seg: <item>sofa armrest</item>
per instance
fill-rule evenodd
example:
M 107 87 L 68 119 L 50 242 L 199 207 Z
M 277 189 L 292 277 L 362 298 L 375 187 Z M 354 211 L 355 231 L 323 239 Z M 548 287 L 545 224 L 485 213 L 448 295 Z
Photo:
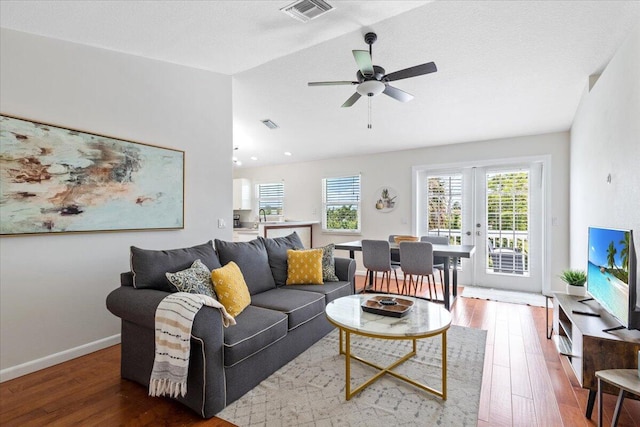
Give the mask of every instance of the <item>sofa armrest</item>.
M 148 289 L 138 289 L 128 286 L 121 286 L 113 291 L 107 296 L 106 305 L 110 312 L 121 319 L 149 329 L 155 329 L 155 312 L 158 305 L 170 293 L 163 291 Z
M 337 277 L 342 281 L 347 281 L 351 282 L 355 294 L 355 280 L 356 264 L 355 260 L 350 258 L 334 257 L 335 267 L 335 272 Z
M 191 350 L 187 396 L 176 398 L 205 418 L 210 418 L 226 406 L 226 399 L 223 346 L 224 341 L 221 311 L 213 307 L 203 306 L 195 316 L 191 332 Z M 123 320 L 122 342 L 122 366 L 123 378 L 131 379 L 148 387 L 154 355 L 155 314 L 158 304 L 170 293 L 151 289 L 138 289 L 128 286 L 122 286 L 109 293 L 106 304 L 109 311 Z

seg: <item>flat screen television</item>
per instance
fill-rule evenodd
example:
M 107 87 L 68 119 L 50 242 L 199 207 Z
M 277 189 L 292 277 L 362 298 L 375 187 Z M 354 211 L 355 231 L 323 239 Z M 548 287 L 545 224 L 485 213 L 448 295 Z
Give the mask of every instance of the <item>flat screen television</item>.
M 640 328 L 640 305 L 638 301 L 636 270 L 637 261 L 632 231 L 606 228 L 589 227 L 588 248 L 587 291 L 601 306 L 618 320 L 624 328 L 635 329 Z

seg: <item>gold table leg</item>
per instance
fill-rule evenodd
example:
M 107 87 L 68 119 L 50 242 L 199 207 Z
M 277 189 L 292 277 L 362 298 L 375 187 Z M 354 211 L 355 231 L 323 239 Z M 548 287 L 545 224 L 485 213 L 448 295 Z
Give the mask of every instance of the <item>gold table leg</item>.
M 446 401 L 446 388 L 447 384 L 446 377 L 446 368 L 447 363 L 446 358 L 447 349 L 446 329 L 442 334 L 442 391 L 437 390 L 414 380 L 392 370 L 417 354 L 417 346 L 416 339 L 412 339 L 412 350 L 391 364 L 385 367 L 380 366 L 372 362 L 351 354 L 351 333 L 347 330 L 339 329 L 340 337 L 340 349 L 339 354 L 345 354 L 345 378 L 346 382 L 345 391 L 345 395 L 347 402 L 355 395 L 373 383 L 385 374 L 388 374 L 423 390 L 432 393 Z M 351 358 L 379 370 L 375 375 L 351 391 Z M 342 339 L 342 333 L 345 332 L 345 348 L 343 352 Z

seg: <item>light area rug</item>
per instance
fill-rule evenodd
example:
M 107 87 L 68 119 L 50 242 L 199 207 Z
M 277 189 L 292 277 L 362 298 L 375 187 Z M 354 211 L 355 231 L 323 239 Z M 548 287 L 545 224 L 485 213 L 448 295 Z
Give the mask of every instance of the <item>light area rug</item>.
M 519 304 L 525 304 L 533 306 L 545 307 L 545 296 L 541 294 L 506 290 L 480 287 L 465 286 L 461 295 L 461 297 L 482 299 Z M 549 308 L 553 305 L 549 300 Z
M 457 426 L 476 426 L 484 360 L 486 331 L 452 325 L 447 334 L 447 401 L 390 376 L 385 375 L 348 401 L 345 400 L 345 356 L 338 354 L 338 331 L 334 330 L 295 359 L 277 371 L 252 390 L 216 415 L 239 426 Z M 441 390 L 441 336 L 418 340 L 418 354 L 394 370 L 433 388 Z M 361 337 L 352 334 L 352 353 L 385 367 L 411 349 L 411 341 L 397 340 L 384 340 Z M 352 359 L 351 367 L 352 389 L 365 381 L 378 371 Z

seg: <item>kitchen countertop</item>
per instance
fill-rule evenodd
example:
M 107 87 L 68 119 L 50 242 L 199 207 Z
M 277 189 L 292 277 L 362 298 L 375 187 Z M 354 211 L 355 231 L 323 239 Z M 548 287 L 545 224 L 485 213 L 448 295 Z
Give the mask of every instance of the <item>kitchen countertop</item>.
M 319 221 L 269 221 L 257 223 L 258 228 L 245 227 L 237 228 L 232 229 L 235 232 L 239 232 L 245 234 L 250 234 L 257 233 L 265 226 L 274 226 L 279 227 L 294 228 L 300 226 L 304 226 L 316 224 L 319 224 Z

